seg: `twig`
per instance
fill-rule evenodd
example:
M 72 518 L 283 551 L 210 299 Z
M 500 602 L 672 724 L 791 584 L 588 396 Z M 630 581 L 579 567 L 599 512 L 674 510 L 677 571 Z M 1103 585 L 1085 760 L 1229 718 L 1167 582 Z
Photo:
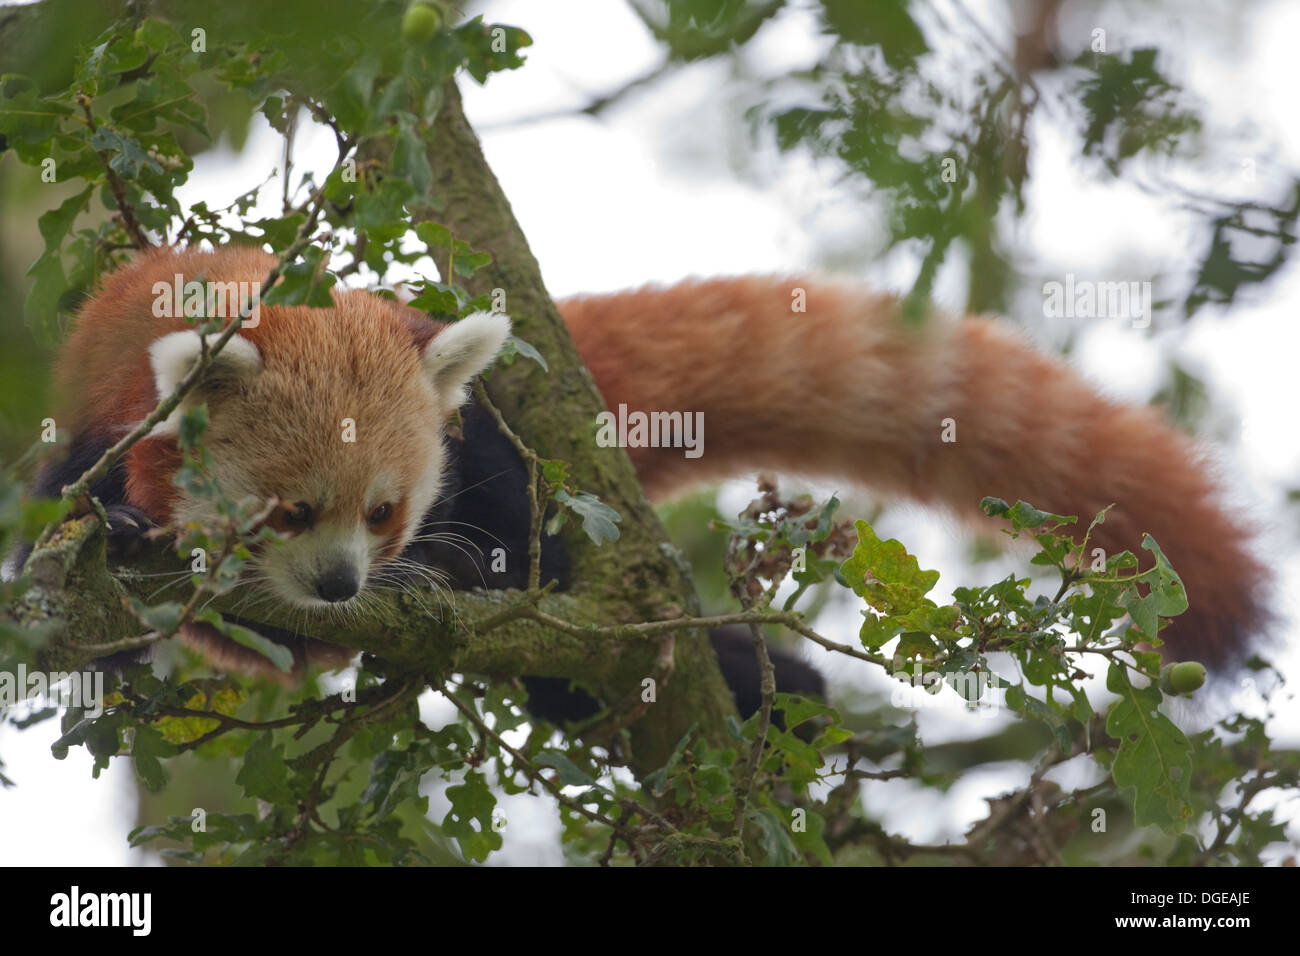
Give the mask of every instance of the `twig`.
M 463 701 L 445 684 L 441 689 L 444 696 L 486 737 L 490 738 L 503 750 L 509 754 L 529 779 L 537 780 L 561 803 L 592 822 L 611 827 L 630 844 L 631 836 L 624 825 L 586 808 L 581 802 L 564 795 L 558 786 L 541 774 L 541 770 L 520 752 L 507 743 L 504 738 L 484 722 L 474 708 Z
M 692 628 L 714 628 L 734 624 L 768 623 L 784 625 L 829 650 L 885 667 L 891 662 L 884 657 L 840 644 L 819 634 L 806 624 L 798 611 L 759 610 L 712 616 L 682 617 L 672 619 L 631 624 L 593 625 L 575 624 L 552 615 L 528 603 L 521 603 L 496 613 L 474 627 L 480 635 L 516 619 L 525 618 L 575 637 L 603 637 L 617 639 L 654 636 L 672 630 Z
M 1205 866 L 1213 860 L 1215 856 L 1228 847 L 1228 840 L 1243 818 L 1247 807 L 1259 793 L 1272 787 L 1287 782 L 1281 774 L 1268 775 L 1262 774 L 1254 780 L 1241 785 L 1241 798 L 1237 806 L 1224 811 L 1225 819 L 1219 823 L 1215 839 L 1195 859 L 1191 865 L 1199 867 Z
M 104 153 L 96 150 L 96 154 L 105 170 L 107 180 L 121 216 L 123 224 L 134 248 L 143 251 L 151 248 L 153 244 L 147 237 L 128 200 L 125 184 L 112 168 Z M 91 108 L 91 98 L 83 92 L 78 92 L 77 101 L 82 108 L 87 126 L 93 135 L 98 129 Z
M 530 511 L 529 561 L 528 592 L 535 595 L 540 587 L 540 576 L 541 534 L 544 512 L 539 499 L 539 486 L 542 481 L 539 456 L 512 430 L 488 395 L 481 378 L 475 380 L 474 389 L 476 398 L 494 419 L 500 432 L 509 439 L 526 463 L 529 475 L 527 489 Z
M 666 60 L 650 70 L 627 81 L 622 85 L 609 93 L 592 98 L 585 106 L 551 110 L 519 117 L 515 119 L 480 125 L 479 129 L 485 133 L 500 129 L 513 128 L 569 117 L 586 115 L 594 118 L 636 90 L 657 80 L 668 73 L 675 65 L 672 61 Z
M 736 805 L 732 823 L 732 834 L 739 838 L 743 831 L 746 807 L 758 773 L 770 723 L 775 694 L 774 668 L 767 650 L 766 642 L 757 623 L 750 623 L 750 629 L 761 674 L 760 689 L 762 701 L 759 722 L 740 787 L 736 794 Z
M 611 713 L 573 729 L 572 736 L 579 737 L 593 744 L 611 740 L 647 712 L 651 702 L 643 698 L 638 687 L 634 687 L 625 698 L 611 709 Z M 674 659 L 675 637 L 670 633 L 663 638 L 650 676 L 660 689 L 666 686 L 675 665 Z

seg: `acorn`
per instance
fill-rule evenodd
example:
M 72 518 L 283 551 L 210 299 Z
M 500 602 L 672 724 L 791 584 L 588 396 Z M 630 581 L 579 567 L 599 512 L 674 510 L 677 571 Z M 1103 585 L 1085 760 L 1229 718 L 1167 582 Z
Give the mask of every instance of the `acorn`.
M 1161 690 L 1167 694 L 1190 694 L 1204 685 L 1207 677 L 1207 671 L 1203 664 L 1194 660 L 1167 664 L 1161 668 L 1159 683 Z
M 405 12 L 402 20 L 401 31 L 404 40 L 411 43 L 421 43 L 426 41 L 442 26 L 442 17 L 438 8 L 426 3 L 418 2 L 411 5 Z
M 1204 665 L 1196 661 L 1186 661 L 1175 664 L 1171 672 L 1170 682 L 1177 693 L 1190 694 L 1204 685 L 1207 678 L 1207 671 Z

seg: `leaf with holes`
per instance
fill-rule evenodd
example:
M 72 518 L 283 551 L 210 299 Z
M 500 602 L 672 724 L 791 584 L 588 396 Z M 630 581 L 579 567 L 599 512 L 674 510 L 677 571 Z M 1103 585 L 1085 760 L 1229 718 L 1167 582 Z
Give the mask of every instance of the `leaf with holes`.
M 1106 721 L 1107 733 L 1120 741 L 1112 766 L 1112 774 L 1118 788 L 1132 791 L 1137 825 L 1155 824 L 1172 833 L 1182 833 L 1194 813 L 1190 800 L 1192 765 L 1191 744 L 1179 728 L 1157 709 L 1163 698 L 1157 687 L 1134 688 L 1123 665 L 1112 664 L 1107 677 L 1107 688 L 1121 697 L 1112 706 Z

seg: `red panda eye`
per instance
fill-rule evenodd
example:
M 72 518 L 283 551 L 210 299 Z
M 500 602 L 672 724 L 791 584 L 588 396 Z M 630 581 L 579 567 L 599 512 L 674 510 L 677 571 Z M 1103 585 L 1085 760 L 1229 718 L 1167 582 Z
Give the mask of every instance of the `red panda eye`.
M 295 502 L 292 507 L 285 510 L 284 517 L 285 524 L 291 527 L 300 528 L 309 526 L 314 518 L 314 513 L 312 508 L 307 502 Z
M 392 505 L 389 503 L 383 503 L 372 510 L 367 518 L 367 522 L 372 525 L 380 524 L 388 519 L 392 513 Z

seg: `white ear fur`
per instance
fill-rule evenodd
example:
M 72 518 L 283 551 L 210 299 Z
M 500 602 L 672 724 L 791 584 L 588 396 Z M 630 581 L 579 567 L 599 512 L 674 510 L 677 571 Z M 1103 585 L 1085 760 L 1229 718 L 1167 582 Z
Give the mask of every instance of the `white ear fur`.
M 171 394 L 177 385 L 189 372 L 201 354 L 201 337 L 196 331 L 185 330 L 167 334 L 154 341 L 148 349 L 158 397 L 162 399 Z M 205 382 L 214 384 L 225 381 L 248 379 L 257 375 L 262 369 L 261 355 L 251 342 L 236 333 L 213 359 L 205 375 Z M 183 408 L 191 404 L 195 393 L 191 392 L 169 418 L 155 426 L 151 434 L 175 434 Z M 220 334 L 207 335 L 209 347 Z
M 473 377 L 491 365 L 510 334 L 511 324 L 506 314 L 480 312 L 469 316 L 444 329 L 430 341 L 424 352 L 423 361 L 426 372 L 443 406 L 448 410 L 460 406 L 468 396 L 468 384 Z

